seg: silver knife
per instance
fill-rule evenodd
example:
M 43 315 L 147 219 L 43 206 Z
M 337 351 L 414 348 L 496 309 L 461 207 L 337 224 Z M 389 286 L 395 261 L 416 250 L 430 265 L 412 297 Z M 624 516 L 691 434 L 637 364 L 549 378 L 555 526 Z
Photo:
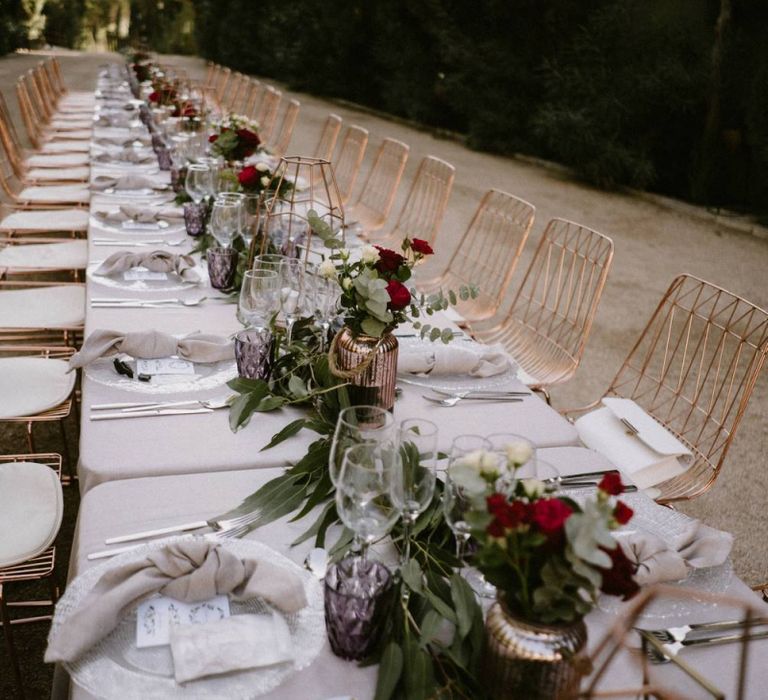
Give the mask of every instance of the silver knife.
M 161 416 L 168 415 L 181 415 L 190 414 L 213 413 L 213 409 L 203 408 L 197 408 L 183 409 L 175 408 L 153 409 L 149 408 L 145 410 L 132 412 L 102 413 L 95 415 L 90 415 L 90 420 L 95 421 L 132 418 Z

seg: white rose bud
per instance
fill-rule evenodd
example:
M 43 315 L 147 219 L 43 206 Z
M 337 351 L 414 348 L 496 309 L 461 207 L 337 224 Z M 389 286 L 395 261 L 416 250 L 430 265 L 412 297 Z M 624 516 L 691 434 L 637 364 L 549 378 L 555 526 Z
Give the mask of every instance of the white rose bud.
M 332 260 L 324 260 L 319 266 L 318 271 L 321 276 L 327 279 L 336 279 L 336 268 Z
M 379 259 L 379 251 L 373 246 L 369 245 L 365 245 L 361 251 L 361 261 L 365 264 L 375 264 Z
M 345 261 L 349 259 L 350 255 L 350 253 L 348 249 L 343 249 L 343 248 L 338 250 L 338 255 L 339 255 L 341 259 Z
M 531 500 L 537 499 L 545 493 L 546 489 L 545 484 L 541 481 L 532 478 L 530 479 L 523 479 L 522 484 L 525 495 Z
M 260 172 L 268 172 L 269 168 L 268 164 L 262 161 L 256 163 L 255 168 Z
M 346 291 L 347 291 L 351 288 L 353 283 L 351 278 L 347 277 L 342 280 L 342 288 Z
M 267 176 L 263 176 L 260 180 L 261 183 L 264 188 L 268 187 L 270 183 L 271 178 Z
M 498 478 L 501 470 L 501 462 L 498 456 L 491 452 L 482 451 L 479 464 L 479 471 L 485 478 L 492 479 Z
M 518 467 L 526 463 L 531 459 L 533 452 L 531 445 L 526 441 L 519 440 L 506 444 L 504 447 L 509 464 Z

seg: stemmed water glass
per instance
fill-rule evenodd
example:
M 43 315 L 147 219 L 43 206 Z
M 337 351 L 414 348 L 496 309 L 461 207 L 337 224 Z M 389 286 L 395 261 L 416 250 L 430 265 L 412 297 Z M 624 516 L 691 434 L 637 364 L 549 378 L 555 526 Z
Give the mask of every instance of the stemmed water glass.
M 270 318 L 278 311 L 280 302 L 280 278 L 277 271 L 264 269 L 252 269 L 246 271 L 243 276 L 243 282 L 240 290 L 239 305 L 239 319 L 250 327 L 261 329 L 266 328 Z
M 253 239 L 257 236 L 260 219 L 260 215 L 261 195 L 253 193 L 245 193 L 243 201 L 243 224 L 241 234 L 246 246 L 246 249 L 250 249 Z
M 432 501 L 435 489 L 438 427 L 430 421 L 422 419 L 408 419 L 401 422 L 398 437 L 400 457 L 394 465 L 394 475 L 392 481 L 392 500 L 402 513 L 404 545 L 400 566 L 406 566 L 410 560 L 411 531 L 419 515 L 425 511 Z
M 338 315 L 338 306 L 341 290 L 337 279 L 329 279 L 318 274 L 314 276 L 314 315 L 322 330 L 322 334 L 320 352 L 324 351 L 332 321 Z
M 212 235 L 222 247 L 231 247 L 232 242 L 238 231 L 239 227 L 240 205 L 234 202 L 220 199 L 216 199 L 213 204 L 209 228 Z
M 280 267 L 283 287 L 281 294 L 281 310 L 285 321 L 287 344 L 291 343 L 293 326 L 298 319 L 312 312 L 313 305 L 311 275 L 316 274 L 315 266 L 302 260 L 291 258 L 286 258 L 281 261 Z
M 243 235 L 243 231 L 245 227 L 245 208 L 244 206 L 246 195 L 239 192 L 219 192 L 216 196 L 216 201 L 221 201 L 233 203 L 238 207 L 237 214 L 237 230 L 234 238 Z
M 210 188 L 211 171 L 208 165 L 196 163 L 188 165 L 185 183 L 185 188 L 187 193 L 195 204 L 199 205 L 207 194 Z

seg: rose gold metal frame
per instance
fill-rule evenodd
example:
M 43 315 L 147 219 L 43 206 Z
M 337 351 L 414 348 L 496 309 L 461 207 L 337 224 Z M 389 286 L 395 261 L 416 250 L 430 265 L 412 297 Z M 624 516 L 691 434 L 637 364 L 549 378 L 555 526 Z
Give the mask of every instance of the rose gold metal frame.
M 255 120 L 257 115 L 260 111 L 263 100 L 266 87 L 262 82 L 254 78 L 250 78 L 250 91 L 247 98 L 244 110 L 244 113 Z
M 348 127 L 343 138 L 339 154 L 334 167 L 334 171 L 343 205 L 350 199 L 364 156 L 369 137 L 368 131 L 360 126 L 354 125 Z
M 249 77 L 238 71 L 233 73 L 232 80 L 232 84 L 226 94 L 224 104 L 223 106 L 230 112 L 237 112 L 236 107 L 242 97 L 243 88 L 247 86 L 248 78 Z
M 327 118 L 322 129 L 318 143 L 315 149 L 314 157 L 322 160 L 331 161 L 335 147 L 342 125 L 343 121 L 341 117 L 334 113 L 330 113 Z
M 683 274 L 675 278 L 604 395 L 632 399 L 687 446 L 696 460 L 683 474 L 656 486 L 661 492 L 657 500 L 664 503 L 695 498 L 710 489 L 719 475 L 732 441 L 745 412 L 768 351 L 768 312 L 728 291 L 688 274 Z M 600 400 L 568 414 L 583 412 L 599 405 Z
M 300 109 L 300 102 L 292 98 L 287 104 L 280 129 L 272 149 L 273 153 L 278 156 L 282 156 L 287 153 Z
M 230 80 L 232 71 L 227 67 L 223 67 L 220 72 L 219 79 L 214 93 L 217 104 L 221 106 L 224 101 L 224 96 Z
M 502 320 L 492 319 L 471 325 L 473 335 L 486 342 L 501 342 L 524 372 L 532 378 L 531 387 L 543 389 L 566 381 L 572 377 L 579 365 L 601 297 L 613 257 L 613 243 L 611 239 L 582 225 L 562 219 L 552 219 L 547 225 L 522 281 L 515 292 L 511 306 Z
M 268 85 L 265 89 L 256 121 L 259 123 L 259 134 L 262 142 L 268 143 L 275 125 L 282 95 L 282 92 Z
M 410 239 L 419 238 L 432 244 L 436 241 L 451 193 L 455 176 L 455 168 L 450 164 L 434 156 L 427 156 L 422 159 L 412 182 L 411 187 L 394 227 L 377 241 L 398 244 L 406 237 Z
M 22 675 L 11 626 L 52 620 L 54 607 L 58 599 L 59 590 L 54 577 L 55 561 L 55 546 L 51 546 L 40 554 L 24 562 L 5 568 L 0 568 L 0 627 L 2 627 L 13 673 L 19 693 L 24 697 Z M 9 584 L 34 581 L 48 579 L 50 600 L 40 600 L 8 601 L 4 593 L 4 587 Z M 31 454 L 20 454 L 0 455 L 0 464 L 18 462 L 33 462 L 43 464 L 54 470 L 61 480 L 62 457 L 55 453 L 33 453 Z M 28 608 L 51 607 L 50 614 L 19 618 L 11 618 L 9 608 Z
M 349 209 L 350 224 L 358 224 L 364 233 L 375 232 L 382 228 L 388 217 L 395 200 L 396 195 L 409 155 L 409 146 L 402 142 L 387 137 L 381 143 L 365 183 L 356 201 Z
M 508 193 L 493 189 L 486 192 L 461 240 L 444 271 L 431 279 L 418 280 L 419 289 L 428 293 L 435 292 L 442 287 L 454 288 L 459 286 L 480 283 L 478 298 L 459 302 L 457 310 L 468 323 L 493 317 L 499 310 L 515 271 L 535 218 L 535 206 Z

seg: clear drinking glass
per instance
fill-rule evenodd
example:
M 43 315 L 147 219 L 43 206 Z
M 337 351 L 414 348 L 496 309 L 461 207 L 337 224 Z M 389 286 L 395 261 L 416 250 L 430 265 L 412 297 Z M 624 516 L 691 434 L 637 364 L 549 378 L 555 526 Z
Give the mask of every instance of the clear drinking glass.
M 298 319 L 311 313 L 313 309 L 312 288 L 310 276 L 315 272 L 314 265 L 294 258 L 284 258 L 280 265 L 280 273 L 282 278 L 281 309 L 286 327 L 287 343 L 291 342 L 293 326 Z
M 237 231 L 234 237 L 242 236 L 245 225 L 245 210 L 244 206 L 246 195 L 239 192 L 219 192 L 216 196 L 216 200 L 233 203 L 238 207 L 237 226 Z
M 211 171 L 207 165 L 196 163 L 188 165 L 185 183 L 185 188 L 188 194 L 195 204 L 200 204 L 203 199 L 208 193 L 210 185 Z
M 534 445 L 525 437 L 511 433 L 493 433 L 486 438 L 491 444 L 491 448 L 504 463 L 506 472 L 497 482 L 496 487 L 499 492 L 510 494 L 518 478 L 528 478 L 536 475 L 536 454 Z M 530 455 L 525 459 L 526 454 Z
M 318 274 L 313 277 L 314 287 L 314 315 L 322 330 L 322 341 L 320 350 L 324 351 L 332 321 L 338 315 L 338 306 L 341 293 L 341 289 L 337 280 L 325 278 Z
M 380 407 L 359 405 L 345 408 L 340 411 L 336 424 L 329 454 L 329 474 L 333 484 L 338 487 L 344 453 L 347 448 L 357 444 L 368 443 L 378 444 L 385 443 L 395 446 L 397 437 L 395 423 L 391 413 Z
M 241 233 L 247 248 L 250 248 L 253 240 L 257 235 L 261 217 L 260 215 L 261 195 L 253 193 L 245 193 L 243 201 L 243 225 Z
M 273 270 L 259 269 L 252 269 L 245 272 L 243 276 L 243 281 L 240 292 L 239 305 L 239 312 L 240 320 L 250 327 L 263 328 L 267 326 L 270 318 L 278 311 L 280 303 L 280 292 L 281 288 L 279 273 Z
M 209 228 L 210 232 L 220 245 L 224 247 L 231 247 L 232 242 L 236 235 L 239 227 L 240 205 L 234 202 L 217 199 L 213 204 Z

